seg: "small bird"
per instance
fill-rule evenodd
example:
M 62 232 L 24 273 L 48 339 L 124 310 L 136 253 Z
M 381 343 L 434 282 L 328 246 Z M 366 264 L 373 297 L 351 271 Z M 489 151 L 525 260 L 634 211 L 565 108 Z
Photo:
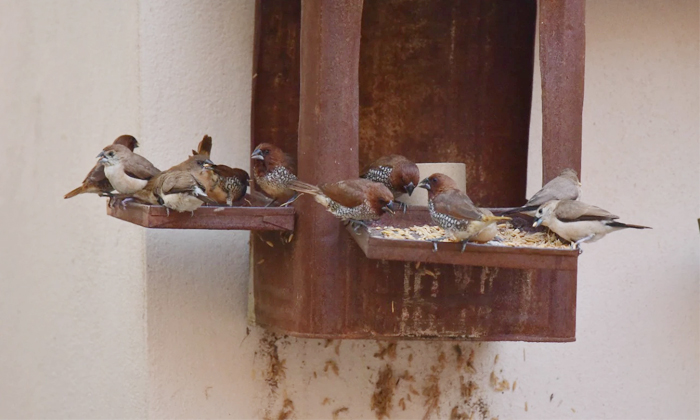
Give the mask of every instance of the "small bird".
M 316 201 L 322 205 L 332 214 L 339 219 L 352 223 L 356 229 L 360 226 L 366 226 L 366 221 L 377 220 L 385 213 L 393 214 L 393 195 L 389 189 L 381 184 L 360 178 L 342 181 L 315 186 L 296 180 L 289 181 L 288 186 L 295 191 L 312 195 Z
M 462 242 L 462 251 L 463 253 L 468 242 L 477 240 L 481 242 L 491 240 L 497 232 L 489 228 L 496 222 L 510 219 L 509 217 L 495 216 L 488 210 L 477 208 L 467 194 L 459 190 L 455 181 L 448 176 L 437 172 L 422 180 L 417 186 L 428 190 L 429 209 L 433 222 L 444 229 L 447 233 Z M 433 247 L 437 251 L 437 241 L 433 241 Z
M 83 181 L 81 186 L 71 191 L 64 196 L 64 200 L 84 193 L 95 193 L 101 196 L 109 196 L 114 189 L 108 179 L 106 178 L 103 164 L 98 162 L 91 170 Z M 132 153 L 134 149 L 139 146 L 138 142 L 132 135 L 121 135 L 111 144 L 115 145 L 118 144 L 127 147 Z
M 418 167 L 415 163 L 400 155 L 389 155 L 380 158 L 368 166 L 362 173 L 360 177 L 385 185 L 394 195 L 394 202 L 401 206 L 405 213 L 407 205 L 396 200 L 399 196 L 405 193 L 410 196 L 420 180 L 420 176 Z
M 217 177 L 213 170 L 213 166 L 205 167 L 206 165 L 214 165 L 210 158 L 212 146 L 212 138 L 206 134 L 198 145 L 197 151 L 192 150 L 192 156 L 190 156 L 184 161 L 168 169 L 166 172 L 175 171 L 183 171 L 190 172 L 204 188 L 208 196 L 216 201 L 220 204 L 226 204 L 226 192 L 220 189 L 217 185 Z M 214 199 L 214 195 L 221 199 Z
M 134 153 L 127 147 L 120 144 L 107 146 L 97 157 L 100 158 L 99 162 L 104 165 L 104 171 L 105 175 L 115 190 L 122 194 L 132 194 L 144 188 L 150 179 L 160 172 L 152 163 L 142 156 Z
M 568 168 L 562 171 L 560 175 L 551 180 L 542 187 L 542 189 L 532 196 L 524 206 L 508 210 L 502 213 L 504 215 L 518 213 L 526 214 L 530 216 L 534 216 L 535 212 L 541 205 L 553 200 L 579 200 L 581 193 L 581 184 L 575 170 Z
M 218 203 L 232 206 L 233 202 L 240 200 L 246 194 L 249 183 L 249 174 L 244 170 L 237 168 L 231 168 L 225 165 L 217 165 L 206 163 L 204 165 L 205 169 L 210 169 L 213 174 L 213 187 L 207 190 L 207 195 Z
M 188 211 L 192 213 L 205 202 L 212 204 L 217 204 L 208 197 L 203 186 L 192 173 L 188 171 L 176 170 L 169 170 L 159 174 L 152 178 L 144 188 L 133 194 L 133 198 L 149 204 L 159 204 L 165 206 L 168 216 L 170 208 L 179 212 L 184 212 Z
M 570 242 L 573 249 L 580 249 L 580 244 L 584 242 L 593 242 L 599 240 L 608 233 L 627 228 L 640 229 L 651 229 L 648 227 L 639 225 L 627 224 L 616 221 L 619 217 L 601 208 L 577 201 L 571 200 L 554 200 L 546 203 L 537 209 L 533 226 L 537 227 L 541 224 L 547 227 L 562 238 Z
M 251 155 L 253 162 L 253 175 L 256 185 L 267 195 L 273 199 L 273 200 L 268 206 L 276 202 L 283 202 L 282 207 L 289 205 L 298 198 L 298 193 L 288 187 L 290 182 L 297 179 L 292 168 L 292 160 L 290 156 L 283 152 L 280 148 L 268 143 L 260 143 Z

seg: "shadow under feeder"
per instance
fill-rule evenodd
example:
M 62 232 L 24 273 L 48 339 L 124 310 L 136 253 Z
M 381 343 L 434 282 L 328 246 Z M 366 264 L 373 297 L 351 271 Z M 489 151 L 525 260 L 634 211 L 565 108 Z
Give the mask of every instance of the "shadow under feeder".
M 257 1 L 252 114 L 252 147 L 261 142 L 274 143 L 297 158 L 299 178 L 313 184 L 357 177 L 359 167 L 389 153 L 400 153 L 417 162 L 466 162 L 469 194 L 479 206 L 510 207 L 524 203 L 532 88 L 537 4 L 536 0 L 510 1 L 470 0 L 261 0 Z M 575 340 L 576 278 L 576 251 L 485 248 L 472 251 L 459 262 L 450 250 L 438 262 L 417 264 L 422 257 L 406 257 L 411 261 L 389 261 L 391 254 L 398 258 L 402 247 L 366 242 L 367 259 L 353 235 L 309 197 L 296 201 L 297 220 L 293 242 L 279 241 L 279 233 L 263 232 L 251 238 L 256 323 L 271 330 L 302 337 L 341 338 L 512 340 L 561 342 Z M 539 18 L 543 119 L 543 182 L 555 177 L 563 168 L 571 167 L 580 172 L 584 49 L 584 0 L 540 0 Z M 372 252 L 384 248 L 383 260 L 372 259 Z

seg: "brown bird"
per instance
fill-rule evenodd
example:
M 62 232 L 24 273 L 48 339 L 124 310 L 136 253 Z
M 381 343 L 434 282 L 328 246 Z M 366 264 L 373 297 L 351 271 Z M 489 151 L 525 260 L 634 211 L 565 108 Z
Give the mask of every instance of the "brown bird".
M 101 163 L 97 163 L 88 174 L 83 181 L 81 186 L 71 191 L 64 196 L 65 199 L 71 198 L 80 194 L 87 193 L 95 193 L 101 196 L 109 196 L 114 189 L 110 182 L 105 176 L 104 167 Z M 133 152 L 134 149 L 139 146 L 138 142 L 132 135 L 121 135 L 111 144 L 115 145 L 118 144 L 126 147 Z
M 166 172 L 175 171 L 183 171 L 190 172 L 204 188 L 210 198 L 218 191 L 221 200 L 215 200 L 220 204 L 226 204 L 225 200 L 226 192 L 217 187 L 217 177 L 211 169 L 213 167 L 205 168 L 205 165 L 214 165 L 210 158 L 212 146 L 212 138 L 206 134 L 200 142 L 196 151 L 192 149 L 192 156 L 190 156 L 184 161 L 168 169 Z
M 133 198 L 146 203 L 155 205 L 158 204 L 165 206 L 168 214 L 170 208 L 179 212 L 184 212 L 188 211 L 192 213 L 205 202 L 212 204 L 216 204 L 216 202 L 210 199 L 205 192 L 204 187 L 190 171 L 174 170 L 169 170 L 159 174 L 152 178 L 144 188 L 133 194 Z
M 285 153 L 279 148 L 271 144 L 265 143 L 260 143 L 251 155 L 253 162 L 253 176 L 256 184 L 265 194 L 273 199 L 273 200 L 268 206 L 276 202 L 283 202 L 282 207 L 289 205 L 298 198 L 298 194 L 293 190 L 289 188 L 289 183 L 297 179 L 293 171 L 291 157 Z
M 536 210 L 542 205 L 553 200 L 578 200 L 581 193 L 581 184 L 575 170 L 568 168 L 562 171 L 560 175 L 551 180 L 542 187 L 542 189 L 532 196 L 524 206 L 508 210 L 502 213 L 504 215 L 516 213 L 526 214 L 530 216 L 534 216 Z
M 104 171 L 105 175 L 115 190 L 122 194 L 132 194 L 144 188 L 150 179 L 160 172 L 152 163 L 142 156 L 134 153 L 127 147 L 120 144 L 107 146 L 98 156 L 99 161 L 104 167 Z
M 547 227 L 562 238 L 570 242 L 574 249 L 580 249 L 580 244 L 584 242 L 595 242 L 609 233 L 626 228 L 641 229 L 650 229 L 649 227 L 624 223 L 616 221 L 619 217 L 601 208 L 573 200 L 554 200 L 544 204 L 536 210 L 533 226 L 537 227 L 541 224 Z
M 493 239 L 493 237 L 488 238 L 491 234 L 496 235 L 494 230 L 489 231 L 489 227 L 500 220 L 510 220 L 510 218 L 493 216 L 489 210 L 477 208 L 467 194 L 459 190 L 455 181 L 444 174 L 436 173 L 426 178 L 419 183 L 418 187 L 424 188 L 428 190 L 429 201 L 428 206 L 433 222 L 444 229 L 446 233 L 463 242 L 461 251 L 464 252 L 468 242 L 478 239 Z M 434 250 L 437 250 L 437 242 L 433 242 Z
M 384 185 L 364 179 L 352 179 L 334 183 L 324 184 L 317 187 L 297 180 L 290 181 L 288 186 L 295 191 L 313 195 L 315 200 L 322 205 L 332 214 L 339 219 L 353 223 L 355 227 L 366 226 L 365 221 L 371 221 L 379 219 L 386 212 L 393 214 L 393 195 Z
M 221 204 L 225 203 L 229 206 L 240 199 L 245 196 L 249 183 L 249 176 L 246 171 L 238 168 L 231 168 L 225 165 L 216 165 L 205 162 L 204 167 L 211 170 L 213 183 L 213 187 L 207 190 L 207 195 L 212 199 Z
M 362 171 L 361 177 L 384 185 L 393 193 L 395 202 L 402 207 L 405 213 L 406 205 L 396 200 L 403 193 L 410 195 L 418 184 L 420 179 L 419 169 L 415 163 L 400 155 L 389 155 L 380 158 L 371 164 Z

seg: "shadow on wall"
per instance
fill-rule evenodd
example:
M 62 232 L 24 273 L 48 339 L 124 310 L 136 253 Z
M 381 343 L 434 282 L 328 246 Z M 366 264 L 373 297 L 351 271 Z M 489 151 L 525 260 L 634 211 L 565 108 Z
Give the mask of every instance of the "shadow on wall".
M 522 399 L 522 395 L 516 394 L 517 380 L 506 379 L 498 359 L 499 343 L 475 343 L 403 341 L 399 342 L 356 340 L 326 340 L 300 339 L 272 334 L 257 328 L 250 334 L 258 340 L 253 376 L 257 380 L 264 380 L 268 390 L 259 416 L 267 420 L 317 417 L 338 419 L 367 418 L 374 416 L 378 419 L 386 418 L 461 419 L 490 419 L 498 417 L 490 409 L 491 398 L 496 394 Z

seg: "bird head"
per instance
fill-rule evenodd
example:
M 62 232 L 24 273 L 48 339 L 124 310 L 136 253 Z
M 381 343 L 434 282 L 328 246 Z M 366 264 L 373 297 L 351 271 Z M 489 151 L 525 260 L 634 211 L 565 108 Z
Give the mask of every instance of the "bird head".
M 558 200 L 552 200 L 541 205 L 537 210 L 534 216 L 534 220 L 533 227 L 538 227 L 543 224 L 545 226 L 549 226 L 549 223 L 552 217 L 554 217 L 554 211 L 556 207 L 559 202 Z
M 278 147 L 268 143 L 261 143 L 255 149 L 251 156 L 254 166 L 264 166 L 267 168 L 273 168 L 278 166 L 291 167 L 291 158 Z
M 571 168 L 565 168 L 560 174 L 559 176 L 569 179 L 575 183 L 579 186 L 581 186 L 580 180 L 579 180 L 578 176 L 577 171 Z
M 419 183 L 420 177 L 419 170 L 416 164 L 407 160 L 392 171 L 392 178 L 397 178 L 390 181 L 396 190 L 406 193 L 410 196 Z
M 453 179 L 446 175 L 441 173 L 435 173 L 422 180 L 418 185 L 418 187 L 428 190 L 428 194 L 431 199 L 436 195 L 451 189 L 458 189 L 456 183 Z
M 120 161 L 130 153 L 132 153 L 127 147 L 120 144 L 113 144 L 103 149 L 96 157 L 100 159 L 97 161 L 105 166 L 110 166 L 118 164 Z
M 370 206 L 375 213 L 379 215 L 386 213 L 394 214 L 393 205 L 393 195 L 387 187 L 378 183 L 372 183 L 368 192 L 368 197 Z
M 122 135 L 117 138 L 113 143 L 115 145 L 119 144 L 124 146 L 128 148 L 128 149 L 132 151 L 136 148 L 140 146 L 138 142 L 133 136 L 129 135 Z

